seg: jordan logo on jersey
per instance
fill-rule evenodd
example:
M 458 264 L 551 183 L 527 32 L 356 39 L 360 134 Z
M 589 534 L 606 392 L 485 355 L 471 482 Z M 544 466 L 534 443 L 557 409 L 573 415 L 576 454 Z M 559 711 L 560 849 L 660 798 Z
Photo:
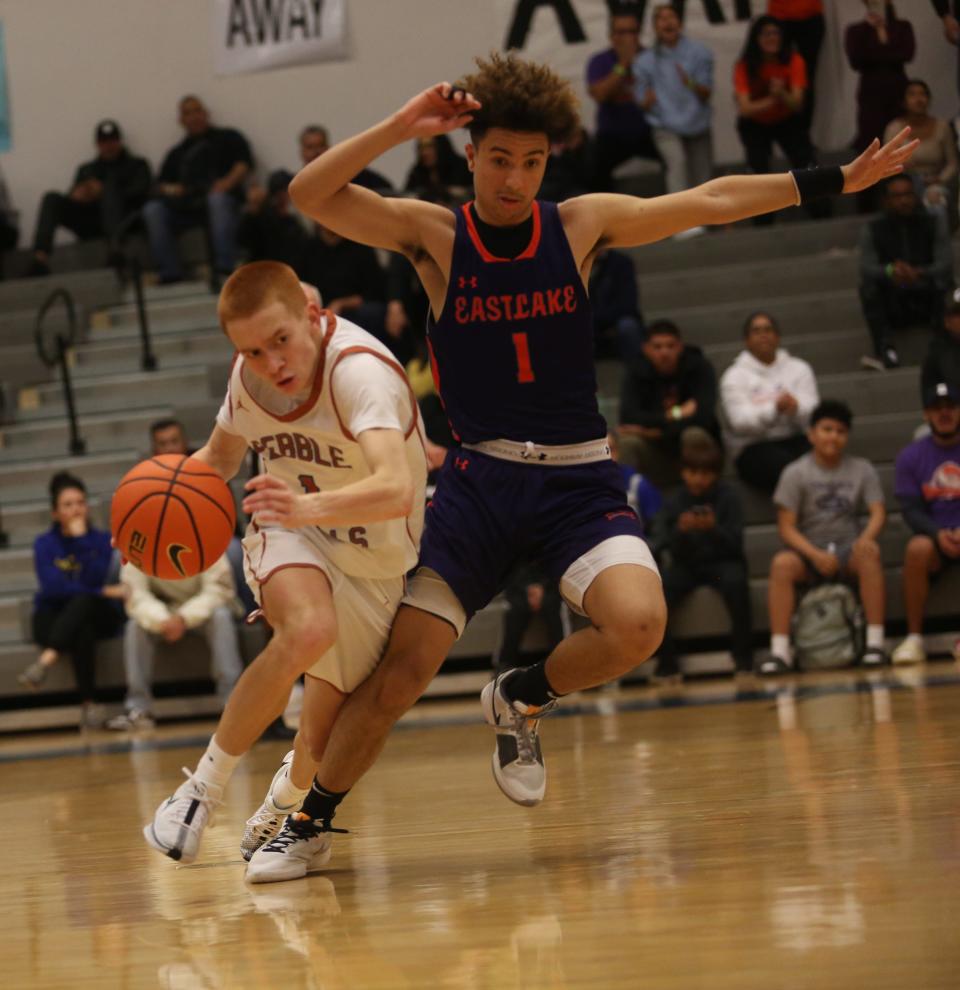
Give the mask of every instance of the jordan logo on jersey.
M 557 289 L 535 290 L 529 293 L 522 292 L 517 294 L 457 296 L 454 303 L 454 317 L 459 324 L 482 322 L 519 321 L 576 312 L 578 307 L 576 289 L 572 284 Z

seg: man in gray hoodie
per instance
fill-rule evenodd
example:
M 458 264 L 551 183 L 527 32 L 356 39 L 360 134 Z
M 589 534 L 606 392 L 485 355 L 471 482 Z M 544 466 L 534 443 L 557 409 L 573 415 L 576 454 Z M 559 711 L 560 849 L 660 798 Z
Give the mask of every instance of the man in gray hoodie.
M 725 441 L 740 479 L 768 494 L 773 493 L 783 468 L 811 449 L 805 434 L 810 414 L 820 400 L 813 370 L 808 363 L 789 354 L 780 344 L 779 326 L 771 315 L 763 311 L 750 314 L 744 325 L 745 348 L 724 373 L 720 381 L 721 405 L 725 422 Z

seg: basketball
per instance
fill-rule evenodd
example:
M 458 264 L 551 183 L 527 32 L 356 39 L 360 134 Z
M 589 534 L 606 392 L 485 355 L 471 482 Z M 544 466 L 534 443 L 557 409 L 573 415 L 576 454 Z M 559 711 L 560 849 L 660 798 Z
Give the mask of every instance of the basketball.
M 143 461 L 128 472 L 116 487 L 111 506 L 111 531 L 115 545 L 123 557 L 146 574 L 163 579 L 176 580 L 195 576 L 207 569 L 224 554 L 234 533 L 236 516 L 232 494 L 221 476 L 205 463 L 181 454 L 163 454 Z

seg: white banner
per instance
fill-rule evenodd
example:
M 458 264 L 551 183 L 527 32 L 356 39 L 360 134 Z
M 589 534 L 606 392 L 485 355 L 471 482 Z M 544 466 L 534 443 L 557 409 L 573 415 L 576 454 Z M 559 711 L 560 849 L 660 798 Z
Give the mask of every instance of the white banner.
M 216 71 L 220 75 L 252 72 L 273 68 L 343 58 L 349 55 L 346 34 L 346 0 L 212 0 L 213 33 Z
M 514 46 L 526 58 L 546 62 L 573 83 L 580 97 L 585 125 L 592 131 L 594 127 L 595 104 L 586 93 L 583 76 L 590 55 L 609 46 L 606 0 L 496 0 L 497 26 L 502 47 Z M 684 31 L 709 47 L 715 55 L 714 119 L 713 124 L 714 152 L 717 162 L 741 161 L 744 154 L 737 135 L 732 75 L 746 36 L 750 18 L 766 12 L 767 0 L 685 0 Z M 816 90 L 818 95 L 812 137 L 820 148 L 837 149 L 849 146 L 854 134 L 856 76 L 848 66 L 842 45 L 845 25 L 864 18 L 861 0 L 830 0 L 825 4 L 827 28 L 817 74 Z M 956 50 L 942 42 L 942 31 L 929 3 L 901 3 L 897 6 L 901 16 L 912 19 L 917 37 L 917 54 L 906 74 L 926 77 L 942 104 L 953 107 Z M 653 45 L 652 14 L 655 0 L 632 0 L 632 6 L 642 17 L 644 47 Z

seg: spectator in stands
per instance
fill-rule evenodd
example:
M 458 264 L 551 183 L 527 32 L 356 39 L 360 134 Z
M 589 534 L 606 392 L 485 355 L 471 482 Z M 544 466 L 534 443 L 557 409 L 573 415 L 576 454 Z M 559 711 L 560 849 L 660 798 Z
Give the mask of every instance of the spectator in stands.
M 556 143 L 551 148 L 539 194 L 542 198 L 557 202 L 593 191 L 595 180 L 595 145 L 584 127 L 579 127 L 569 139 L 562 143 Z
M 306 165 L 330 148 L 329 136 L 326 128 L 316 124 L 306 125 L 300 135 L 300 152 L 302 165 Z M 377 191 L 391 193 L 395 190 L 388 179 L 373 170 L 365 168 L 352 179 L 352 183 Z
M 900 113 L 907 80 L 904 66 L 914 58 L 915 50 L 914 32 L 910 22 L 898 18 L 892 2 L 864 0 L 866 11 L 864 19 L 848 26 L 845 33 L 844 46 L 851 69 L 860 75 L 857 91 L 857 129 L 852 146 L 859 153 L 866 149 L 873 140 L 883 138 L 888 124 Z
M 470 172 L 465 158 L 456 152 L 450 139 L 446 134 L 418 138 L 415 142 L 415 162 L 408 173 L 405 184 L 405 191 L 417 197 L 435 202 L 451 203 L 464 201 L 471 185 Z
M 611 458 L 620 470 L 622 483 L 627 497 L 627 502 L 636 514 L 644 536 L 649 541 L 652 524 L 662 505 L 662 497 L 658 488 L 648 479 L 631 466 L 620 461 L 618 431 L 611 431 L 606 438 L 610 448 Z
M 426 324 L 429 308 L 429 300 L 413 266 L 407 258 L 397 253 L 390 253 L 386 276 L 386 290 L 385 341 L 399 361 L 405 365 L 415 357 L 421 350 L 426 351 L 425 342 Z
M 507 578 L 503 590 L 507 603 L 507 608 L 503 621 L 502 637 L 495 664 L 498 673 L 521 666 L 520 646 L 527 630 L 538 614 L 543 619 L 547 634 L 546 654 L 552 652 L 565 636 L 562 612 L 563 605 L 558 582 L 548 576 L 538 562 L 528 562 L 517 567 Z
M 385 275 L 373 248 L 345 239 L 330 229 L 317 224 L 314 235 L 308 239 L 305 248 L 301 277 L 318 288 L 327 310 L 357 323 L 380 338 L 384 337 L 385 300 L 386 288 Z
M 0 280 L 4 277 L 2 253 L 16 248 L 19 237 L 19 218 L 18 213 L 13 207 L 5 180 L 0 171 Z
M 616 356 L 628 364 L 639 355 L 644 339 L 643 319 L 639 309 L 635 267 L 630 255 L 605 247 L 597 253 L 589 278 L 589 293 L 592 305 L 595 338 L 598 355 L 606 357 Z
M 884 664 L 885 587 L 882 560 L 877 539 L 885 523 L 884 497 L 877 471 L 867 460 L 845 454 L 853 416 L 848 406 L 836 400 L 822 400 L 813 411 L 808 434 L 813 450 L 786 467 L 774 493 L 780 537 L 786 548 L 775 555 L 771 563 L 768 594 L 771 635 L 770 656 L 759 665 L 760 674 L 777 674 L 791 669 L 790 624 L 795 605 L 796 586 L 822 581 L 856 578 L 867 621 L 866 647 L 860 661 L 867 666 Z M 861 528 L 861 514 L 868 513 L 867 524 Z
M 952 281 L 952 257 L 946 221 L 942 215 L 934 215 L 922 208 L 909 175 L 895 175 L 884 182 L 881 195 L 883 214 L 863 225 L 860 237 L 860 296 L 863 313 L 871 335 L 875 357 L 862 359 L 864 366 L 878 369 L 899 367 L 899 358 L 892 335 L 894 329 L 925 323 L 937 332 L 941 327 L 944 296 Z
M 193 629 L 204 636 L 209 646 L 219 699 L 224 704 L 242 670 L 235 617 L 240 608 L 229 562 L 225 555 L 199 576 L 173 581 L 150 577 L 128 563 L 121 569 L 121 580 L 127 592 L 126 608 L 128 617 L 124 635 L 124 661 L 127 684 L 124 714 L 107 721 L 107 728 L 126 730 L 153 727 L 152 688 L 156 647 L 161 640 L 169 644 L 183 644 L 186 633 Z
M 960 0 L 931 0 L 936 14 L 942 19 L 945 37 L 948 43 L 956 47 L 960 46 Z M 958 89 L 960 89 L 960 60 L 958 60 Z M 960 47 L 957 54 L 960 55 Z
M 734 69 L 734 89 L 739 114 L 737 126 L 749 168 L 756 174 L 768 174 L 774 144 L 779 146 L 793 168 L 805 168 L 816 163 L 815 152 L 810 138 L 809 118 L 802 113 L 808 91 L 808 77 L 803 59 L 786 40 L 781 23 L 770 17 L 759 17 L 751 24 L 740 58 Z M 813 217 L 826 215 L 829 205 L 826 199 L 812 202 L 807 210 Z M 756 224 L 773 223 L 773 213 L 755 219 Z
M 640 43 L 641 23 L 636 13 L 614 6 L 609 19 L 609 33 L 610 47 L 593 55 L 587 64 L 586 81 L 588 92 L 597 105 L 595 133 L 595 171 L 594 186 L 597 191 L 609 191 L 613 189 L 612 173 L 616 167 L 635 157 L 659 160 L 647 120 L 636 99 L 633 62 L 643 49 Z
M 682 485 L 665 499 L 663 507 L 653 523 L 653 548 L 661 562 L 661 574 L 669 614 L 695 589 L 703 585 L 715 588 L 722 596 L 730 615 L 732 631 L 732 648 L 737 672 L 748 672 L 753 670 L 751 609 L 747 571 L 743 546 L 743 511 L 736 491 L 721 480 L 722 456 L 718 449 L 703 448 L 684 453 L 681 471 Z M 668 618 L 667 630 L 658 654 L 657 676 L 672 677 L 680 673 L 672 620 Z
M 448 450 L 456 445 L 445 411 L 436 390 L 426 340 L 422 337 L 417 343 L 415 355 L 407 362 L 405 369 L 410 385 L 418 404 L 426 436 L 425 450 L 430 483 L 435 483 L 434 473 L 442 466 Z
M 126 148 L 119 125 L 114 120 L 103 120 L 96 127 L 94 134 L 97 156 L 77 168 L 69 193 L 46 192 L 41 203 L 35 231 L 33 259 L 27 274 L 31 276 L 49 275 L 55 231 L 64 226 L 82 240 L 110 237 L 126 216 L 143 205 L 150 191 L 151 171 L 146 159 L 132 155 Z
M 924 615 L 931 578 L 960 563 L 960 385 L 942 381 L 923 387 L 924 416 L 930 428 L 930 434 L 907 445 L 898 455 L 895 468 L 895 494 L 906 522 L 914 534 L 908 542 L 904 561 L 902 581 L 907 622 L 907 636 L 892 653 L 893 663 L 916 663 L 926 660 L 922 631 Z M 960 663 L 960 639 L 954 644 L 954 658 Z
M 238 130 L 213 126 L 207 109 L 197 96 L 187 95 L 179 101 L 179 121 L 187 135 L 167 153 L 160 170 L 156 189 L 157 197 L 150 200 L 144 208 L 144 218 L 161 282 L 170 283 L 182 280 L 183 272 L 175 235 L 184 229 L 207 224 L 213 253 L 212 264 L 217 274 L 226 275 L 233 271 L 236 248 L 236 229 L 244 198 L 244 186 L 253 165 L 253 159 L 247 139 Z
M 919 79 L 910 79 L 906 86 L 903 99 L 904 114 L 889 123 L 883 139 L 888 140 L 906 125 L 911 128 L 911 137 L 920 141 L 911 158 L 907 172 L 916 179 L 924 203 L 928 208 L 945 211 L 951 229 L 956 226 L 958 166 L 957 137 L 949 121 L 932 116 L 929 112 L 931 92 L 927 83 Z
M 960 392 L 960 300 L 952 298 L 946 304 L 944 316 L 944 332 L 936 335 L 932 338 L 922 367 L 921 378 L 922 390 L 928 391 L 941 382 L 945 382 Z
M 49 487 L 53 522 L 49 530 L 34 540 L 34 560 L 39 588 L 35 596 L 32 621 L 34 642 L 42 649 L 38 658 L 19 675 L 19 683 L 34 690 L 43 683 L 50 668 L 66 653 L 71 659 L 82 709 L 81 727 L 94 727 L 103 721 L 95 704 L 95 653 L 97 640 L 114 636 L 119 629 L 122 613 L 118 604 L 124 593 L 120 584 L 110 582 L 109 577 L 114 557 L 109 534 L 91 526 L 85 486 L 81 479 L 60 471 L 51 478 Z
M 684 343 L 678 327 L 670 321 L 660 320 L 650 325 L 640 354 L 625 370 L 622 382 L 620 406 L 620 442 L 625 458 L 661 489 L 679 481 L 681 453 L 693 447 L 716 447 L 719 441 L 719 427 L 715 414 L 717 387 L 714 369 L 698 347 Z
M 768 494 L 772 494 L 785 467 L 811 449 L 806 434 L 810 413 L 820 400 L 813 370 L 807 362 L 792 356 L 780 344 L 780 328 L 772 315 L 761 310 L 750 315 L 744 325 L 745 348 L 720 378 L 721 405 L 728 429 L 725 435 L 727 449 L 742 480 Z
M 161 418 L 150 425 L 151 454 L 155 456 L 163 454 L 179 454 L 186 455 L 192 453 L 189 447 L 185 428 L 182 422 L 174 418 Z
M 303 216 L 293 205 L 288 194 L 288 187 L 293 175 L 286 170 L 278 169 L 269 175 L 266 186 L 252 185 L 247 189 L 245 205 L 237 227 L 237 242 L 245 251 L 249 261 L 274 260 L 286 263 L 295 270 L 300 270 L 307 233 L 307 226 Z
M 702 44 L 682 34 L 680 17 L 673 5 L 661 3 L 654 7 L 653 19 L 656 41 L 654 47 L 638 55 L 633 65 L 636 98 L 653 129 L 654 142 L 664 164 L 666 189 L 670 193 L 701 184 L 712 177 L 713 165 L 710 100 L 712 95 L 714 58 L 712 52 Z M 703 233 L 701 228 L 692 228 L 692 233 Z
M 787 45 L 796 49 L 806 65 L 807 97 L 801 112 L 804 126 L 809 133 L 815 107 L 815 89 L 818 63 L 825 33 L 824 0 L 768 0 L 767 14 L 777 20 L 782 26 Z

